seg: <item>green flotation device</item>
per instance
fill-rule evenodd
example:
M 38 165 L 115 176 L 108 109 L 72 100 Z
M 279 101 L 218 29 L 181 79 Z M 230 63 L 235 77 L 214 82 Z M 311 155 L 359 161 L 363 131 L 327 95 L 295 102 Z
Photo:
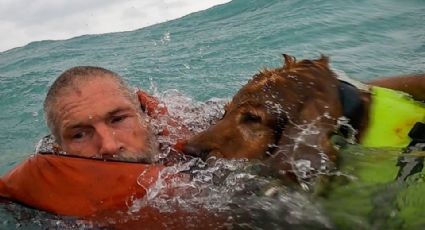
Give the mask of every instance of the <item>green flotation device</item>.
M 402 153 L 402 149 L 407 147 L 414 143 L 425 143 L 423 131 L 425 116 L 425 105 L 415 100 L 406 93 L 380 87 L 370 87 L 372 98 L 369 114 L 369 123 L 368 128 L 360 141 L 360 145 L 351 145 L 341 151 L 339 155 L 339 170 L 332 179 L 325 196 L 321 201 L 322 206 L 336 229 L 425 229 L 425 171 L 423 167 L 423 160 L 425 156 L 423 149 L 416 150 L 411 149 Z M 416 128 L 418 123 L 421 124 L 420 137 L 412 132 Z M 405 170 L 412 166 L 421 166 L 416 170 Z
M 360 141 L 361 144 L 366 147 L 406 147 L 411 141 L 408 134 L 416 122 L 420 122 L 425 121 L 425 105 L 419 101 L 415 101 L 411 96 L 403 92 L 402 92 L 380 87 L 371 87 L 372 98 L 369 115 L 369 123 L 368 128 Z
M 336 229 L 425 229 L 425 175 L 424 170 L 410 176 L 404 181 L 400 181 L 396 179 L 399 168 L 397 162 L 400 155 L 400 150 L 393 148 L 367 148 L 360 145 L 353 145 L 343 150 L 340 155 L 340 167 L 336 176 L 332 178 L 326 193 L 323 198 L 318 198 L 319 202 Z M 413 159 L 424 156 L 424 151 L 406 154 L 406 157 Z

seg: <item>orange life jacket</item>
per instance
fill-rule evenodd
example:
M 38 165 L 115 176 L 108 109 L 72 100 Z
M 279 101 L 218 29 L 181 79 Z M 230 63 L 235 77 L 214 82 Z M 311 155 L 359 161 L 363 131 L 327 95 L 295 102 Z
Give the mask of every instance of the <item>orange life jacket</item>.
M 129 197 L 140 198 L 147 194 L 143 187 L 147 188 L 156 181 L 158 174 L 162 167 L 158 165 L 118 162 L 111 162 L 98 160 L 69 157 L 49 154 L 36 154 L 31 157 L 20 164 L 7 174 L 1 178 L 0 187 L 0 196 L 13 200 L 38 209 L 52 212 L 57 214 L 75 216 L 88 216 L 106 210 L 122 210 L 126 208 L 129 203 Z
M 146 195 L 146 189 L 156 181 L 160 170 L 165 166 L 159 165 L 152 165 L 139 163 L 117 162 L 72 157 L 50 154 L 44 154 L 36 153 L 21 163 L 5 175 L 0 178 L 0 196 L 26 205 L 34 208 L 64 215 L 83 217 L 92 215 L 110 210 L 126 210 L 131 203 L 131 199 L 137 199 Z M 169 111 L 164 107 L 158 108 L 159 103 L 156 99 L 141 91 L 138 94 L 142 107 L 150 116 L 167 115 Z M 168 125 L 179 125 L 178 121 L 169 117 Z M 184 141 L 180 140 L 175 148 L 177 150 L 183 146 Z M 189 132 L 187 128 L 180 127 L 184 132 Z
M 164 105 L 160 105 L 160 102 L 154 97 L 150 95 L 143 91 L 139 90 L 137 93 L 142 108 L 146 113 L 149 116 L 155 119 L 161 116 L 167 118 L 167 125 L 170 127 L 179 128 L 173 130 L 179 130 L 179 136 L 182 137 L 186 136 L 191 135 L 191 131 L 177 120 L 169 116 L 168 109 Z M 182 152 L 183 146 L 187 143 L 186 139 L 176 139 L 176 143 L 173 148 L 177 151 Z M 159 135 L 163 135 L 167 136 L 171 133 L 169 131 L 166 127 Z

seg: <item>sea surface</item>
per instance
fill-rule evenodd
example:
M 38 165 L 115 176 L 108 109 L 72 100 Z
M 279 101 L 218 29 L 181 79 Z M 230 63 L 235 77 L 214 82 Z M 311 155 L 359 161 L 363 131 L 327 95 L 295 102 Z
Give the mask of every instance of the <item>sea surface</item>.
M 330 56 L 332 67 L 340 73 L 360 81 L 369 81 L 387 76 L 425 72 L 425 1 L 421 0 L 308 0 L 234 0 L 229 3 L 191 14 L 182 18 L 133 31 L 98 35 L 86 35 L 59 41 L 38 41 L 0 53 L 0 176 L 33 153 L 38 141 L 48 133 L 43 117 L 42 104 L 49 86 L 60 73 L 73 66 L 84 65 L 100 66 L 115 71 L 124 77 L 132 86 L 146 90 L 160 98 L 167 99 L 171 107 L 179 108 L 179 102 L 189 106 L 208 101 L 226 101 L 259 70 L 281 66 L 283 52 L 295 56 L 299 59 L 316 59 L 322 54 Z M 325 228 L 346 225 L 337 221 L 346 218 L 357 224 L 349 225 L 367 229 L 384 229 L 379 223 L 370 224 L 370 220 L 362 217 L 352 218 L 355 211 L 335 213 L 319 212 L 315 220 Z M 43 229 L 43 215 L 37 214 L 25 224 L 16 216 L 23 216 L 0 208 L 0 229 L 7 228 Z M 363 155 L 372 154 L 377 150 L 355 149 Z M 396 153 L 388 149 L 388 160 L 396 160 Z M 54 218 L 49 224 L 54 228 L 63 228 Z M 376 217 L 383 223 L 391 214 Z M 12 209 L 19 211 L 24 208 L 14 203 Z M 278 229 L 280 218 L 275 218 L 276 224 L 270 227 Z M 262 229 L 262 225 L 254 222 L 252 228 Z M 329 202 L 322 206 L 334 208 L 335 203 Z M 193 118 L 191 114 L 186 114 L 188 119 Z M 418 204 L 425 203 L 421 198 Z M 416 217 L 424 219 L 423 214 Z

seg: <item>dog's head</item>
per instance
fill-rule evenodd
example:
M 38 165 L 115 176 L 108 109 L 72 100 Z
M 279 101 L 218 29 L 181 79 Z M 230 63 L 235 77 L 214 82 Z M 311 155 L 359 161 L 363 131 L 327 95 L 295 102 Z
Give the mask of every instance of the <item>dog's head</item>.
M 292 153 L 289 157 L 296 158 L 306 158 L 317 162 L 317 148 L 321 148 L 330 159 L 334 160 L 335 154 L 328 138 L 334 130 L 337 118 L 341 116 L 341 107 L 338 94 L 338 82 L 334 74 L 330 69 L 328 63 L 328 58 L 324 56 L 317 60 L 304 60 L 297 62 L 295 58 L 284 54 L 284 63 L 283 67 L 270 70 L 264 70 L 254 76 L 244 87 L 239 90 L 230 103 L 226 105 L 224 117 L 214 125 L 190 139 L 185 148 L 186 153 L 204 158 L 211 156 L 230 158 L 248 158 L 265 159 L 276 155 L 279 150 L 290 148 Z M 307 144 L 300 144 L 297 140 L 304 131 L 303 140 Z M 314 130 L 307 130 L 309 125 L 314 126 Z M 288 157 L 288 153 L 283 154 Z

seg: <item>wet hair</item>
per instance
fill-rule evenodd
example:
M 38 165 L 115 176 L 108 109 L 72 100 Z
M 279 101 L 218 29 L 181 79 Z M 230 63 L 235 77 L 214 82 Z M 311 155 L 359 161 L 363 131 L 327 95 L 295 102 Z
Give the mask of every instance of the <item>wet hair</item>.
M 98 79 L 109 79 L 116 82 L 124 97 L 128 98 L 137 108 L 139 105 L 136 94 L 132 91 L 122 77 L 111 71 L 100 67 L 88 66 L 78 66 L 69 69 L 62 73 L 53 83 L 49 89 L 43 105 L 44 113 L 47 125 L 50 130 L 52 135 L 55 137 L 56 141 L 60 142 L 57 113 L 56 107 L 60 97 L 63 97 L 73 92 L 78 91 L 82 84 Z

